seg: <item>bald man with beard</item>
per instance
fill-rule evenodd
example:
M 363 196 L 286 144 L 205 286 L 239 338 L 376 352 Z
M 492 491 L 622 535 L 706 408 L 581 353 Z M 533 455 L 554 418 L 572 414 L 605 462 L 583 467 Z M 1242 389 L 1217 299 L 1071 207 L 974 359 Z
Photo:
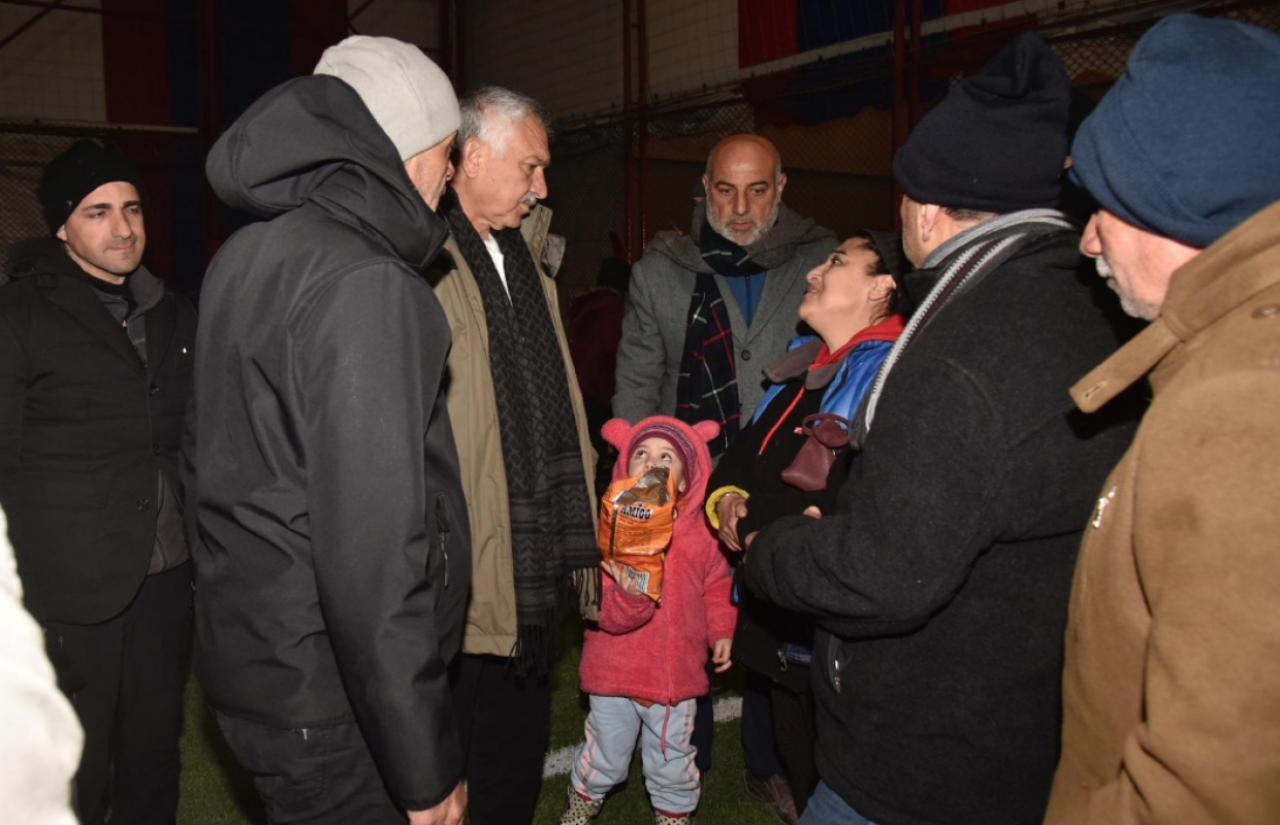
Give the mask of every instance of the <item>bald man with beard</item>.
M 633 422 L 654 414 L 674 415 L 691 423 L 710 418 L 722 424 L 722 436 L 711 445 L 713 457 L 718 456 L 737 432 L 741 417 L 750 417 L 763 394 L 763 368 L 796 335 L 796 313 L 805 289 L 804 273 L 823 260 L 837 244 L 833 234 L 781 203 L 787 180 L 777 148 L 761 135 L 741 134 L 726 137 L 711 150 L 702 180 L 707 200 L 694 208 L 690 233 L 659 232 L 633 269 L 617 362 L 614 413 Z

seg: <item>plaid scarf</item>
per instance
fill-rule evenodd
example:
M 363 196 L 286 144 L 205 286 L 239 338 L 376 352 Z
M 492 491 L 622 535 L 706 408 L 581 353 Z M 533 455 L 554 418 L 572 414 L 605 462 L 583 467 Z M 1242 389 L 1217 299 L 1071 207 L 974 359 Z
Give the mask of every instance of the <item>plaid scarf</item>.
M 691 424 L 701 420 L 716 420 L 721 426 L 721 434 L 708 445 L 713 458 L 722 454 L 739 430 L 742 411 L 737 383 L 732 330 L 729 314 L 713 273 L 728 277 L 749 276 L 781 267 L 791 260 L 800 245 L 831 237 L 831 233 L 780 204 L 777 222 L 749 248 L 736 244 L 713 231 L 707 218 L 704 204 L 694 207 L 691 233 L 675 242 L 656 239 L 654 248 L 697 276 L 690 300 L 676 398 L 676 418 Z
M 698 272 L 691 297 L 676 395 L 676 417 L 690 425 L 702 420 L 713 420 L 721 425 L 720 434 L 708 444 L 713 459 L 722 454 L 740 429 L 741 407 L 737 385 L 731 321 L 713 272 Z M 716 233 L 707 221 L 703 221 L 698 232 L 698 247 L 702 260 L 716 272 L 726 277 L 755 276 L 766 269 L 751 260 L 748 250 Z
M 691 297 L 685 339 L 676 391 L 676 418 L 690 424 L 709 419 L 721 424 L 720 434 L 708 443 L 713 459 L 723 453 L 740 428 L 740 402 L 737 388 L 731 324 L 728 311 L 712 273 L 698 273 Z
M 555 626 L 563 615 L 570 577 L 594 574 L 598 563 L 592 514 L 563 358 L 537 269 L 519 229 L 493 231 L 503 256 L 507 286 L 505 290 L 489 252 L 454 197 L 448 197 L 440 208 L 477 283 L 486 315 L 490 361 L 509 496 L 518 635 L 512 658 L 518 674 L 545 676 L 551 660 Z

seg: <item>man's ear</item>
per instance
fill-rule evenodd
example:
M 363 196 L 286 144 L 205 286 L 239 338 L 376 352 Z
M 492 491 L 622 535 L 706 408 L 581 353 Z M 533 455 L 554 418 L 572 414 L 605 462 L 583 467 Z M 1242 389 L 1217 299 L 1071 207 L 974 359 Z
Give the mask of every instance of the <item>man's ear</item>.
M 60 226 L 54 236 L 65 243 L 67 240 L 66 232 L 65 223 L 61 226 Z
M 935 204 L 920 204 L 917 213 L 917 222 L 921 240 L 927 242 L 931 240 L 931 236 L 939 229 L 938 223 L 943 213 L 943 208 Z
M 787 183 L 788 179 L 786 173 L 779 173 L 776 185 L 776 197 L 780 199 Z
M 482 141 L 476 138 L 471 138 L 464 143 L 459 153 L 459 162 L 457 166 L 458 173 L 469 178 L 474 178 L 478 176 L 482 165 L 490 148 Z

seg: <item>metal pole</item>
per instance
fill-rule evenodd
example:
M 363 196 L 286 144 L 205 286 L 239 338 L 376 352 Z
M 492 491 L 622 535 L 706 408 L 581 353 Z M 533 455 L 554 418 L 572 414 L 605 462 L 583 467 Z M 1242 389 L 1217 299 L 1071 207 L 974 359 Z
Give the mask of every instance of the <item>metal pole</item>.
M 218 100 L 218 51 L 217 0 L 199 0 L 197 29 L 199 70 L 198 81 L 200 90 L 199 125 L 202 158 L 206 157 L 220 134 L 220 124 Z M 223 238 L 222 215 L 222 204 L 205 180 L 201 206 L 202 245 L 206 264 L 211 260 Z
M 908 132 L 907 123 L 908 118 L 905 87 L 905 54 L 906 50 L 905 35 L 906 0 L 897 0 L 895 4 L 895 21 L 893 45 L 893 66 L 894 86 L 893 109 L 893 149 L 895 150 L 904 143 Z
M 637 0 L 637 39 L 640 106 L 637 141 L 637 166 L 638 189 L 637 193 L 638 229 L 635 253 L 635 259 L 642 253 L 647 236 L 648 200 L 648 157 L 647 159 L 649 84 L 647 28 L 647 0 Z
M 628 263 L 634 262 L 639 256 L 635 246 L 635 218 L 634 209 L 637 187 L 637 181 L 633 162 L 635 129 L 632 93 L 631 67 L 632 63 L 631 44 L 631 0 L 623 0 L 623 120 L 624 142 L 624 232 L 625 252 Z
M 924 47 L 922 37 L 923 0 L 912 0 L 913 5 L 911 24 L 911 54 L 912 58 L 910 99 L 910 126 L 914 126 L 919 120 L 921 116 L 921 81 L 923 73 L 923 61 Z

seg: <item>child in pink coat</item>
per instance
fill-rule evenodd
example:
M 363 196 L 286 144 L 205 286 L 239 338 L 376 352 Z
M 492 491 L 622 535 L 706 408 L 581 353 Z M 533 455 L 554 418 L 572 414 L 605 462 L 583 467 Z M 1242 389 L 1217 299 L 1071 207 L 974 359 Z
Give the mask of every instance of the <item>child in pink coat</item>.
M 633 426 L 620 418 L 608 421 L 602 435 L 621 452 L 613 474 L 615 480 L 635 475 L 657 466 L 666 466 L 677 483 L 676 518 L 673 539 L 666 555 L 660 604 L 620 583 L 615 562 L 602 562 L 605 572 L 598 629 L 586 630 L 580 672 L 580 685 L 591 701 L 584 742 L 575 757 L 562 825 L 586 823 L 599 812 L 605 794 L 626 778 L 636 742 L 640 738 L 646 786 L 659 824 L 688 822 L 702 790 L 691 741 L 696 699 L 710 690 L 705 668 L 709 649 L 718 673 L 728 669 L 737 608 L 731 602 L 731 571 L 701 511 L 712 464 L 706 442 L 717 435 L 720 427 L 710 420 L 691 426 L 668 416 L 652 416 Z

